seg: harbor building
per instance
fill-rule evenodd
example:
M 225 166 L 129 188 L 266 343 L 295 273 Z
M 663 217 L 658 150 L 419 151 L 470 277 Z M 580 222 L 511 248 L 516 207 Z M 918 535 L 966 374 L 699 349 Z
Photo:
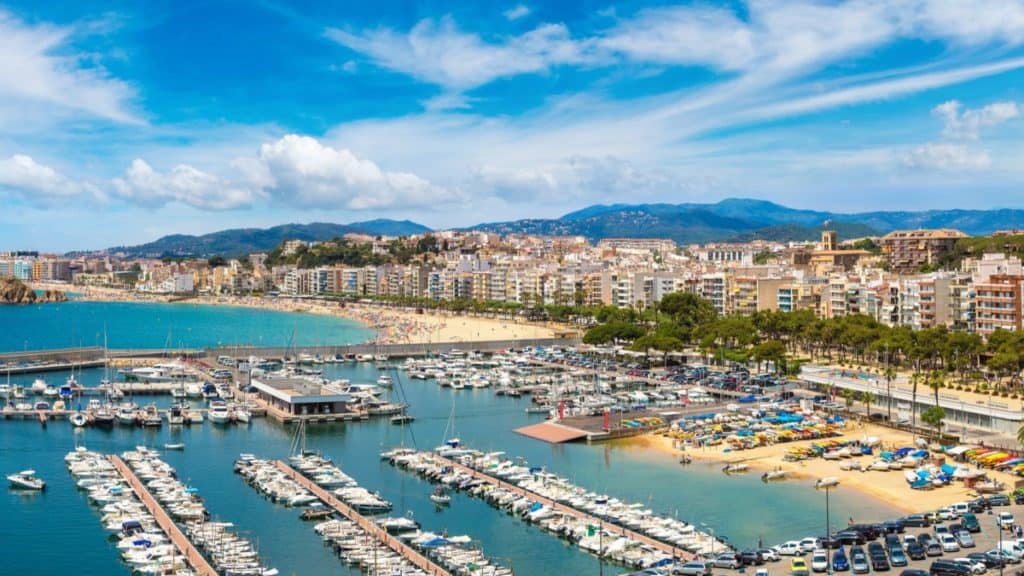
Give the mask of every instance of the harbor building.
M 315 383 L 309 380 L 298 378 L 269 378 L 253 379 L 251 383 L 259 398 L 271 408 L 290 416 L 335 415 L 351 412 L 348 406 L 352 401 L 352 396 L 336 385 Z

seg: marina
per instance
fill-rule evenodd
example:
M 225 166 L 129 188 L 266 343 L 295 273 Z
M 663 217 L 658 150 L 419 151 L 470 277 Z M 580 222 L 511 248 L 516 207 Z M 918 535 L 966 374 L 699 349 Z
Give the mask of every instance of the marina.
M 486 454 L 460 447 L 456 441 L 437 450 L 437 454 L 400 449 L 384 452 L 381 457 L 396 466 L 481 498 L 550 532 L 566 537 L 583 549 L 633 567 L 642 568 L 678 560 L 688 560 L 715 551 L 726 552 L 729 546 L 695 530 L 693 526 L 677 520 L 657 517 L 650 511 L 575 487 L 565 480 L 543 470 L 504 459 L 502 453 Z
M 280 461 L 276 461 L 272 464 L 279 470 L 326 505 L 334 509 L 364 533 L 382 544 L 420 570 L 425 574 L 441 576 L 450 576 L 449 572 L 392 535 L 378 524 L 370 520 L 329 492 L 288 465 Z
M 683 472 L 675 457 L 663 457 L 619 443 L 549 445 L 508 431 L 544 421 L 550 413 L 531 413 L 535 396 L 552 398 L 562 385 L 535 381 L 555 369 L 542 365 L 514 387 L 529 393 L 507 394 L 499 375 L 489 387 L 456 389 L 433 378 L 412 379 L 407 370 L 381 370 L 375 361 L 350 361 L 308 365 L 330 380 L 346 379 L 353 384 L 376 384 L 383 373 L 393 377 L 392 387 L 381 386 L 385 399 L 406 404 L 414 420 L 397 426 L 387 417 L 348 422 L 308 422 L 308 449 L 333 455 L 348 476 L 360 478 L 398 511 L 412 510 L 418 521 L 436 528 L 437 534 L 473 534 L 483 549 L 509 559 L 519 573 L 542 573 L 552 568 L 565 573 L 595 573 L 599 567 L 598 558 L 530 526 L 481 499 L 467 498 L 449 488 L 451 503 L 442 510 L 430 499 L 434 486 L 418 477 L 400 472 L 377 458 L 378 446 L 416 445 L 415 439 L 442 439 L 451 420 L 466 443 L 490 451 L 505 450 L 552 469 L 571 470 L 574 483 L 597 493 L 609 493 L 668 515 L 708 524 L 738 546 L 763 538 L 779 540 L 816 532 L 817 519 L 805 511 L 818 505 L 813 493 L 786 481 L 772 486 L 771 499 L 776 503 L 758 526 L 741 520 L 746 516 L 726 513 L 713 503 L 722 498 L 741 511 L 767 510 L 765 488 L 755 474 L 737 476 L 723 485 L 720 470 L 695 463 Z M 283 425 L 273 418 L 255 418 L 247 425 L 171 425 L 165 420 L 161 427 L 116 425 L 75 427 L 64 421 L 43 428 L 31 420 L 0 422 L 0 464 L 8 473 L 31 468 L 48 483 L 46 493 L 15 495 L 0 501 L 0 510 L 6 517 L 26 519 L 18 525 L 41 521 L 54 505 L 62 508 L 66 524 L 61 529 L 70 556 L 51 559 L 53 570 L 76 570 L 79 564 L 98 574 L 118 571 L 120 555 L 95 535 L 95 519 L 87 506 L 76 505 L 78 491 L 52 469 L 52 462 L 79 442 L 106 453 L 121 453 L 141 446 L 186 445 L 184 451 L 168 450 L 161 456 L 218 508 L 218 514 L 248 528 L 268 563 L 298 574 L 346 571 L 346 565 L 339 566 L 337 552 L 309 534 L 310 525 L 297 520 L 303 505 L 291 508 L 270 506 L 254 491 L 239 491 L 228 463 L 257 446 L 271 458 L 284 459 L 290 453 L 295 424 Z M 831 495 L 834 514 L 883 518 L 885 507 L 839 491 Z M 41 554 L 41 541 L 9 526 L 0 526 L 0 537 L 15 546 Z M 85 388 L 96 388 L 105 377 L 101 368 L 76 371 L 75 378 Z M 582 384 L 573 403 L 600 379 L 566 378 L 563 391 Z M 164 413 L 177 401 L 167 393 L 146 397 Z M 14 375 L 10 384 L 29 389 L 33 378 Z M 206 400 L 188 400 L 193 409 L 206 412 Z M 608 397 L 634 394 L 615 385 Z M 55 373 L 45 379 L 63 383 L 69 374 Z M 690 493 L 716 494 L 717 498 L 692 499 Z M 606 573 L 626 570 L 609 560 Z M 32 570 L 15 558 L 12 570 Z M 393 356 L 388 364 L 401 366 L 404 360 Z M 594 394 L 594 410 L 599 409 L 601 394 Z M 493 528 L 480 533 L 481 520 Z M 661 490 L 658 486 L 680 486 L 679 490 Z M 472 362 L 495 362 L 490 356 Z M 665 406 L 657 409 L 680 410 L 679 406 Z M 520 377 L 504 366 L 513 380 Z

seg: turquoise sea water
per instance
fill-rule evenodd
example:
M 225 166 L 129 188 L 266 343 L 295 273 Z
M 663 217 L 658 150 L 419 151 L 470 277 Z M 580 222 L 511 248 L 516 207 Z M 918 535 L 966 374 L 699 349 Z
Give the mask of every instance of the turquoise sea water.
M 241 307 L 186 304 L 70 301 L 66 302 L 26 306 L 0 306 L 0 352 L 103 345 L 105 332 L 110 348 L 143 348 L 227 346 L 244 344 L 273 346 L 296 345 L 327 345 L 362 342 L 373 339 L 373 332 L 354 321 L 322 315 L 288 313 Z
M 416 422 L 404 428 L 391 425 L 386 419 L 359 423 L 309 426 L 307 445 L 330 456 L 365 487 L 376 490 L 395 504 L 394 515 L 411 511 L 425 529 L 473 536 L 487 554 L 512 564 L 517 574 L 597 574 L 598 560 L 537 529 L 464 494 L 454 493 L 452 506 L 438 512 L 429 501 L 430 485 L 379 460 L 378 452 L 401 443 L 429 449 L 441 443 L 454 403 L 455 433 L 468 445 L 487 450 L 500 450 L 568 476 L 582 485 L 696 523 L 705 523 L 740 547 L 755 544 L 760 536 L 767 543 L 824 533 L 824 498 L 805 481 L 763 484 L 755 474 L 725 477 L 715 465 L 679 466 L 672 457 L 626 445 L 550 445 L 515 434 L 513 429 L 541 418 L 525 414 L 528 398 L 496 397 L 491 389 L 454 391 L 427 381 L 402 379 Z M 99 516 L 73 484 L 63 465 L 63 455 L 77 445 L 104 452 L 120 452 L 141 444 L 158 447 L 168 442 L 185 442 L 187 450 L 163 454 L 181 476 L 199 489 L 213 515 L 232 522 L 259 544 L 260 552 L 285 575 L 353 574 L 317 538 L 310 524 L 299 521 L 298 510 L 279 507 L 261 497 L 232 472 L 232 461 L 243 451 L 263 457 L 286 457 L 293 431 L 270 420 L 256 419 L 250 426 L 218 427 L 211 425 L 159 430 L 127 428 L 74 430 L 67 422 L 51 422 L 45 429 L 36 421 L 0 421 L 0 474 L 33 467 L 50 485 L 44 494 L 25 495 L 3 489 L 0 493 L 0 541 L 5 552 L 0 574 L 128 574 L 99 524 Z M 849 516 L 865 521 L 883 519 L 887 513 L 880 503 L 840 489 L 832 493 L 832 522 L 841 524 Z M 360 383 L 374 381 L 380 372 L 372 366 L 326 366 L 327 374 Z M 91 368 L 78 377 L 85 385 L 96 385 L 103 371 Z M 61 383 L 67 374 L 54 373 L 43 376 L 53 384 Z M 12 377 L 12 383 L 29 384 L 35 376 Z M 622 573 L 623 569 L 605 565 L 605 574 Z M 129 339 L 120 345 L 138 346 Z

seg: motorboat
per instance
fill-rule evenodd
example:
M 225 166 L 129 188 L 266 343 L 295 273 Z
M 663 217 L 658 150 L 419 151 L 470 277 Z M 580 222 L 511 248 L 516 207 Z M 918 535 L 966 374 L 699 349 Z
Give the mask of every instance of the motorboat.
M 438 487 L 438 488 L 434 490 L 429 499 L 436 504 L 441 505 L 449 505 L 451 502 L 451 497 L 445 492 L 443 488 Z
M 385 387 L 390 387 L 393 385 L 394 381 L 392 377 L 386 374 L 384 374 L 379 376 L 376 382 L 378 386 Z
M 747 472 L 749 468 L 747 464 L 741 463 L 734 463 L 726 465 L 723 469 L 723 472 L 727 474 L 735 474 Z
M 167 450 L 180 451 L 185 449 L 185 443 L 168 443 L 163 445 L 164 449 Z
M 136 409 L 134 405 L 128 404 L 123 404 L 118 409 L 116 414 L 117 420 L 120 424 L 127 425 L 134 425 L 136 422 Z
M 840 482 L 837 477 L 825 477 L 820 479 L 815 482 L 815 489 L 825 489 L 832 488 L 838 486 Z
M 219 424 L 227 424 L 230 420 L 230 412 L 226 404 L 222 401 L 211 402 L 208 414 L 209 419 L 212 423 Z
M 162 420 L 157 407 L 155 404 L 148 404 L 143 412 L 142 423 L 144 427 L 160 427 L 162 424 Z
M 399 425 L 409 423 L 415 420 L 413 416 L 406 414 L 400 414 L 391 417 L 389 421 L 393 424 Z
M 174 405 L 168 410 L 167 415 L 168 423 L 171 425 L 180 425 L 184 424 L 185 419 L 184 414 L 183 407 L 179 405 Z
M 37 378 L 33 382 L 30 389 L 33 394 L 40 395 L 46 390 L 47 386 L 45 380 Z
M 75 428 L 80 428 L 86 426 L 88 420 L 85 414 L 81 412 L 76 412 L 69 417 L 70 422 Z
M 59 391 L 56 387 L 47 385 L 44 389 L 42 393 L 43 396 L 49 398 L 55 398 L 59 395 Z
M 111 427 L 116 419 L 116 414 L 108 407 L 100 407 L 92 412 L 94 425 L 104 427 Z
M 44 481 L 35 477 L 35 470 L 26 470 L 15 474 L 8 475 L 7 478 L 12 488 L 26 490 L 44 491 L 46 486 Z

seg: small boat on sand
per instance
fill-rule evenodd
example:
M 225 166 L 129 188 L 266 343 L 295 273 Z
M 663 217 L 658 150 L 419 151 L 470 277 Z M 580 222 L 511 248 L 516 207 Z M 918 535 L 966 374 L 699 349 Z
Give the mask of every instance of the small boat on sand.
M 840 482 L 837 477 L 825 477 L 816 481 L 815 486 L 816 489 L 825 489 L 834 487 L 838 486 Z
M 724 474 L 735 474 L 744 473 L 748 471 L 749 469 L 748 465 L 743 463 L 735 463 L 726 465 L 723 469 Z
M 781 480 L 785 479 L 785 471 L 779 469 L 774 470 L 766 472 L 762 474 L 761 479 L 763 482 L 767 482 L 775 480 Z

